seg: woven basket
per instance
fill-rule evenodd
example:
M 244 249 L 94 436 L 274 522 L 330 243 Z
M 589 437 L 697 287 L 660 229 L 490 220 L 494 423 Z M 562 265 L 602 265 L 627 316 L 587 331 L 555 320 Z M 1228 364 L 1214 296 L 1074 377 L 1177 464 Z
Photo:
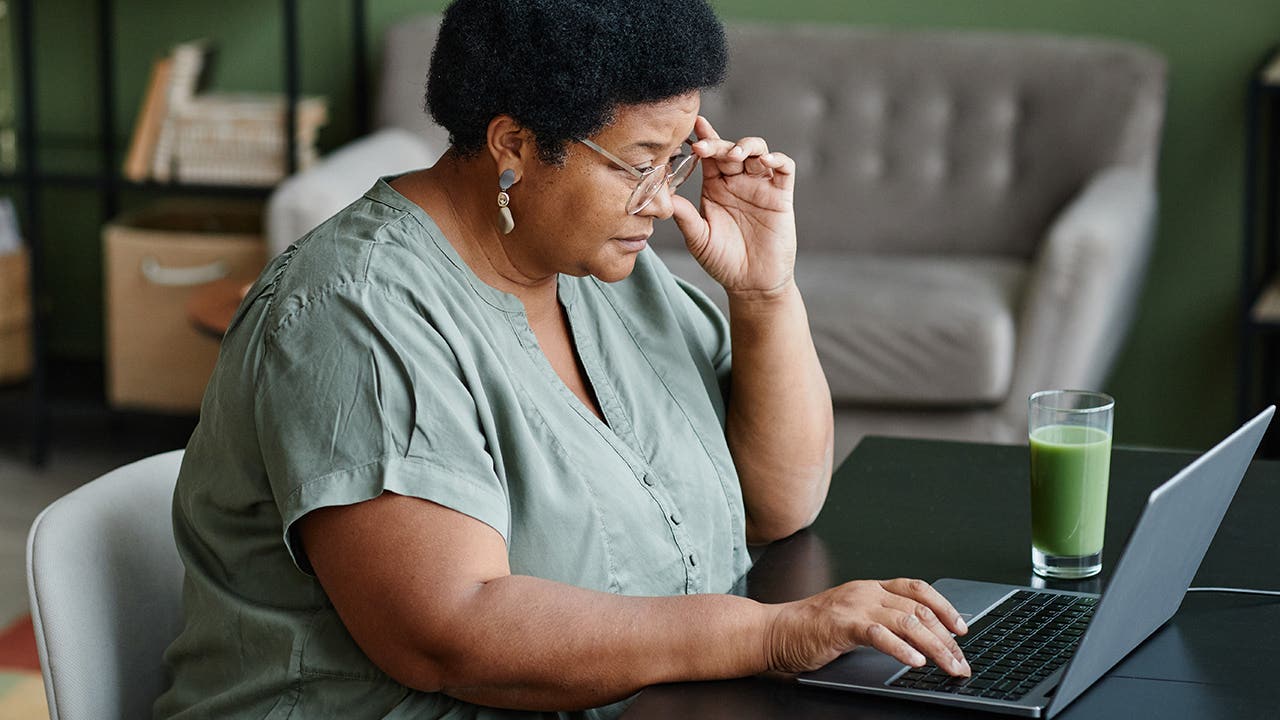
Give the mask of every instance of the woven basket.
M 231 94 L 206 94 L 198 96 L 175 113 L 175 147 L 173 161 L 173 174 L 179 182 L 217 184 L 270 185 L 278 182 L 286 176 L 286 139 L 284 131 L 284 100 L 275 95 Z M 316 142 L 319 129 L 327 119 L 327 107 L 323 98 L 309 97 L 298 102 L 296 121 L 296 165 L 299 170 L 307 168 L 317 160 Z

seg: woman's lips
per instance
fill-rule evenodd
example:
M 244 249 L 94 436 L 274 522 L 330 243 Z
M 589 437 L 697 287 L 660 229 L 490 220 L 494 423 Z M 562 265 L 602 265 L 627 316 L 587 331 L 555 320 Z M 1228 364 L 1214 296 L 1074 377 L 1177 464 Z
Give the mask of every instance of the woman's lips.
M 615 238 L 613 239 L 620 244 L 629 251 L 638 251 L 643 250 L 647 243 L 649 234 L 643 234 L 629 237 Z

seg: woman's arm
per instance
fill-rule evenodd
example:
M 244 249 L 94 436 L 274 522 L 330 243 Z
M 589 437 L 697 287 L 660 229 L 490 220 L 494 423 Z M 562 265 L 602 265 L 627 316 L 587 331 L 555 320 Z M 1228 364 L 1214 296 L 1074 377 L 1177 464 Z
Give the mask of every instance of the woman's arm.
M 736 141 L 722 140 L 708 121 L 700 116 L 694 127 L 699 140 L 692 147 L 703 163 L 701 210 L 680 196 L 672 196 L 674 215 L 692 255 L 725 288 L 729 298 L 733 363 L 726 433 L 743 489 L 749 542 L 769 542 L 791 534 L 811 523 L 823 504 L 830 481 L 833 447 L 833 419 L 830 392 L 815 352 L 802 299 L 794 281 L 796 237 L 793 197 L 796 167 L 794 161 L 782 153 L 770 152 L 765 141 L 757 136 Z
M 833 411 L 829 388 L 812 342 L 804 303 L 793 281 L 775 293 L 730 294 L 730 320 L 733 361 L 726 433 L 743 491 L 747 520 L 747 541 L 761 544 L 783 538 L 812 523 L 823 505 L 829 487 L 833 460 Z
M 957 612 L 926 584 L 916 581 L 850 583 L 794 604 L 766 605 L 736 596 L 624 597 L 509 573 L 505 542 L 494 529 L 468 516 L 422 499 L 385 493 L 372 501 L 314 511 L 298 522 L 303 545 L 321 583 L 356 642 L 375 664 L 405 686 L 489 706 L 536 710 L 567 710 L 598 706 L 625 698 L 647 685 L 663 682 L 743 676 L 771 669 L 794 671 L 818 667 L 857 644 L 871 644 L 912 665 L 924 663 L 916 649 L 941 663 L 963 662 L 949 631 L 963 631 Z

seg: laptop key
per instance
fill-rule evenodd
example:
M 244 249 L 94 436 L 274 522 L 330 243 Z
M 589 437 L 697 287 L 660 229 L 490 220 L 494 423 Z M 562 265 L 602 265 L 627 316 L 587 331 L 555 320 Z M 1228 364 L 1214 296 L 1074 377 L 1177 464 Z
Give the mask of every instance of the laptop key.
M 1021 605 L 1022 601 L 1015 595 L 994 608 L 988 613 L 986 617 L 999 617 L 1005 615 L 1015 608 Z
M 1005 692 L 992 689 L 988 689 L 983 691 L 980 696 L 984 698 L 1003 699 Z

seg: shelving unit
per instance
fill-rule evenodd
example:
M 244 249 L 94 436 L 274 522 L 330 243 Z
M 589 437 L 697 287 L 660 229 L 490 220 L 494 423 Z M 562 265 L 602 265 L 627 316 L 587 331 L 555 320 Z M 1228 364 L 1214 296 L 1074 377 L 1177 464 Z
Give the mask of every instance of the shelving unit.
M 46 172 L 41 168 L 36 118 L 34 0 L 12 0 L 18 69 L 17 92 L 19 103 L 19 168 L 14 174 L 0 174 L 0 183 L 16 185 L 22 190 L 25 225 L 22 229 L 30 250 L 32 307 L 33 373 L 28 383 L 31 460 L 42 465 L 49 451 L 48 440 L 46 329 L 48 320 L 43 279 L 44 259 L 40 206 L 42 189 L 49 186 L 88 188 L 100 192 L 103 223 L 119 213 L 121 192 L 265 197 L 273 188 L 145 183 L 134 183 L 122 179 L 115 112 L 114 41 L 115 0 L 96 0 L 95 22 L 97 39 L 99 123 L 97 146 L 100 167 L 96 171 Z M 293 173 L 296 161 L 296 105 L 300 90 L 297 0 L 281 0 L 283 89 L 288 100 L 284 117 L 287 171 Z M 368 84 L 365 0 L 351 0 L 354 102 L 361 111 L 357 113 L 356 132 L 362 136 L 367 130 Z
M 1242 422 L 1268 404 L 1280 402 L 1280 279 L 1280 124 L 1280 45 L 1268 53 L 1249 78 L 1246 112 L 1244 236 L 1240 293 L 1238 391 L 1238 414 Z M 1274 457 L 1280 454 L 1280 442 L 1273 433 L 1264 443 L 1263 454 Z

